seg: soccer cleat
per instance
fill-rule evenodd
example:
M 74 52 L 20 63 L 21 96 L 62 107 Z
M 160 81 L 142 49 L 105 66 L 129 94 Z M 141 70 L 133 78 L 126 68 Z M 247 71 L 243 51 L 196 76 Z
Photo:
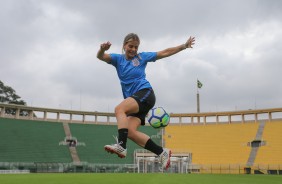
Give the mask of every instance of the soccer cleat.
M 168 169 L 170 166 L 170 160 L 171 154 L 171 150 L 167 149 L 168 148 L 163 148 L 163 152 L 159 155 L 161 164 L 162 164 L 163 169 Z
M 118 141 L 117 137 L 113 137 L 115 138 L 117 143 L 115 144 L 109 145 L 105 145 L 104 148 L 107 152 L 112 153 L 114 153 L 118 155 L 118 157 L 122 158 L 126 157 L 127 151 L 127 149 L 124 149 L 121 145 L 120 147 L 120 143 Z

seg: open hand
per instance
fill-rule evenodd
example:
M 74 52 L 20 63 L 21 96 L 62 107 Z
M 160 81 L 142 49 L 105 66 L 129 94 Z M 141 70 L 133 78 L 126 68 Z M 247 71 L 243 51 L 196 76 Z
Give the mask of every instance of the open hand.
M 195 43 L 195 37 L 191 37 L 191 35 L 185 44 L 185 47 L 188 48 L 194 48 L 192 47 Z

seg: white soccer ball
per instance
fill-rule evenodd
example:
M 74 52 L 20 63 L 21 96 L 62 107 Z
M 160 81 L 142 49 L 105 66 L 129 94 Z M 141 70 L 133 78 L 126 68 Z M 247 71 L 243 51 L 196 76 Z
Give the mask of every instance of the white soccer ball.
M 150 125 L 154 128 L 160 128 L 165 127 L 169 124 L 170 120 L 170 116 L 169 115 L 164 109 L 165 108 L 159 107 L 154 107 L 156 108 L 152 108 L 148 113 L 148 121 Z

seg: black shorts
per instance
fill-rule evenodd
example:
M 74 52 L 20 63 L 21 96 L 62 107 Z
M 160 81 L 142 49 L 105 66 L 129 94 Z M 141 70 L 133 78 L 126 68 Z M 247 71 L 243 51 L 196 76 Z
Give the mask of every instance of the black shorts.
M 134 98 L 137 102 L 139 106 L 139 112 L 137 113 L 130 114 L 127 116 L 133 116 L 139 118 L 141 121 L 141 125 L 145 126 L 145 120 L 146 116 L 150 109 L 151 109 L 154 107 L 156 99 L 155 96 L 154 92 L 152 88 L 145 88 L 147 89 L 142 89 L 139 91 L 138 91 L 131 96 L 130 97 Z

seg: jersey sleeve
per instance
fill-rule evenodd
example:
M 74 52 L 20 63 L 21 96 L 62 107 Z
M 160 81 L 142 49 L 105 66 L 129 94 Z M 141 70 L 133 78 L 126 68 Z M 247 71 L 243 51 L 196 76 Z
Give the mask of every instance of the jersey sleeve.
M 114 66 L 118 65 L 117 64 L 118 59 L 120 55 L 118 54 L 111 53 L 110 55 L 111 59 L 109 63 L 107 64 L 110 64 Z
M 147 62 L 155 62 L 157 58 L 157 52 L 142 52 L 141 55 L 142 59 L 146 61 Z

